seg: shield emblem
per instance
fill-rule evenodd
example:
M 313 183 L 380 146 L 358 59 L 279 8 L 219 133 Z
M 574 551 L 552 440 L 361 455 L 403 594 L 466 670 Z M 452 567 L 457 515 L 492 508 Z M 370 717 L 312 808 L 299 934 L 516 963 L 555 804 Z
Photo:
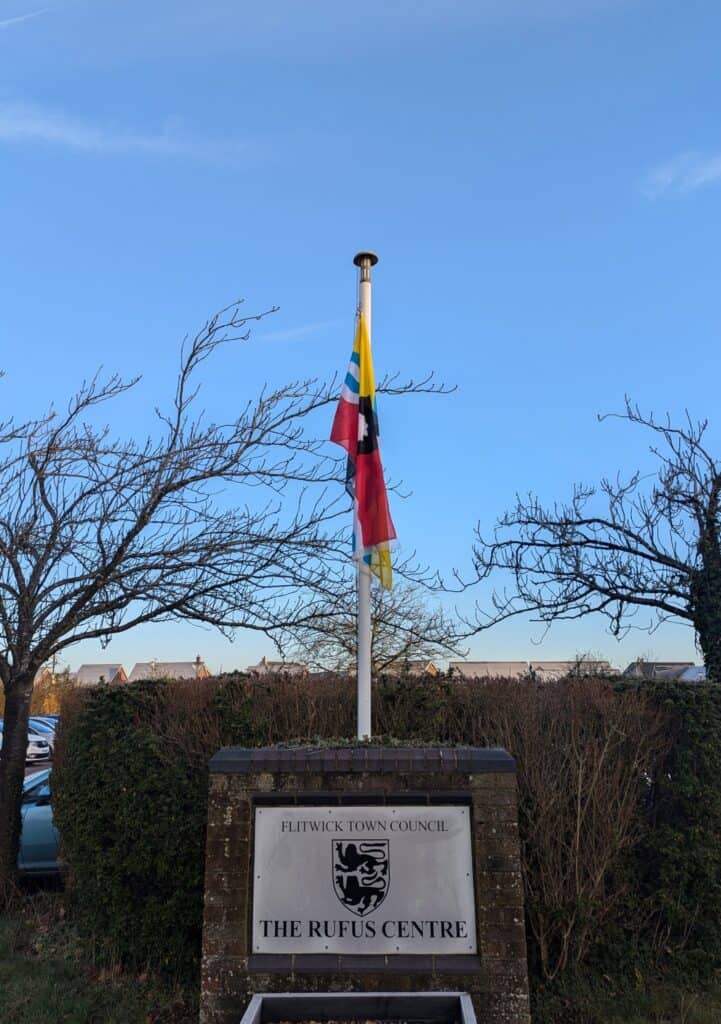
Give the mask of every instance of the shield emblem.
M 346 841 L 332 840 L 332 873 L 334 890 L 342 905 L 356 915 L 363 917 L 377 909 L 386 897 L 389 887 L 389 840 L 359 841 Z

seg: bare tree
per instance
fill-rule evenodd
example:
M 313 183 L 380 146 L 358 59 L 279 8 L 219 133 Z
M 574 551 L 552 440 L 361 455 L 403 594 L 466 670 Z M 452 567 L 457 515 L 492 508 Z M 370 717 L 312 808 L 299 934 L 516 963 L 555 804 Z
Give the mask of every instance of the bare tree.
M 654 439 L 650 449 L 659 464 L 652 482 L 636 471 L 630 478 L 603 479 L 599 487 L 576 485 L 570 503 L 543 506 L 535 496 L 517 497 L 515 506 L 497 522 L 493 539 L 486 542 L 478 530 L 473 560 L 480 580 L 501 569 L 512 574 L 513 589 L 494 593 L 490 611 L 478 613 L 473 628 L 478 632 L 517 614 L 529 614 L 546 625 L 557 619 L 576 619 L 598 611 L 610 619 L 612 633 L 617 636 L 633 625 L 638 612 L 649 611 L 646 627 L 652 630 L 667 619 L 680 619 L 692 624 L 710 678 L 721 680 L 721 462 L 712 455 L 704 441 L 708 422 L 689 419 L 680 428 L 646 415 L 627 399 L 625 412 L 618 417 L 649 430 Z
M 15 873 L 27 729 L 34 679 L 39 668 L 73 643 L 94 639 L 106 645 L 114 635 L 151 622 L 183 618 L 216 627 L 230 636 L 239 627 L 267 632 L 302 621 L 313 613 L 313 585 L 324 567 L 341 557 L 349 515 L 343 489 L 327 486 L 343 477 L 344 461 L 328 454 L 331 446 L 307 433 L 308 417 L 337 398 L 336 381 L 304 380 L 264 391 L 228 423 L 209 423 L 197 408 L 197 372 L 205 360 L 224 342 L 246 338 L 249 318 L 236 302 L 212 318 L 192 340 L 184 342 L 174 398 L 167 412 L 158 411 L 159 430 L 145 441 L 115 440 L 109 428 L 93 426 L 99 407 L 131 390 L 138 379 L 125 382 L 115 375 L 103 384 L 97 377 L 82 386 L 63 414 L 54 413 L 20 424 L 8 422 L 0 426 L 0 672 L 5 696 L 4 741 L 0 758 L 0 887 L 7 893 Z M 403 384 L 390 377 L 378 388 L 392 394 L 444 390 L 428 380 Z
M 405 662 L 447 657 L 451 653 L 462 657 L 466 652 L 462 645 L 458 627 L 442 609 L 431 604 L 429 591 L 418 583 L 403 580 L 390 590 L 374 586 L 371 595 L 371 663 L 373 673 L 380 673 L 390 668 L 402 668 Z M 357 650 L 357 628 L 356 607 L 353 598 L 354 579 L 346 573 L 324 581 L 316 599 L 314 616 L 279 633 L 280 649 L 291 648 L 294 659 L 320 670 L 346 672 L 355 669 Z M 423 568 L 405 560 L 393 567 L 396 580 L 406 572 L 416 581 L 424 576 Z

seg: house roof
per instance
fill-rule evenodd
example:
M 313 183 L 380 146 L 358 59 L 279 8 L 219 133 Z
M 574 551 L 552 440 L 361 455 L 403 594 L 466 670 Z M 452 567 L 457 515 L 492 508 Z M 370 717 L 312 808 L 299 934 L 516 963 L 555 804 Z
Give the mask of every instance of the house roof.
M 194 661 L 178 662 L 165 662 L 155 661 L 136 663 L 129 677 L 130 682 L 151 679 L 190 679 L 201 678 L 209 674 L 203 661 L 198 658 Z
M 535 670 L 570 672 L 578 663 L 572 660 L 555 661 L 537 660 L 532 660 L 529 665 Z
M 259 674 L 294 674 L 305 673 L 307 670 L 307 665 L 301 663 L 269 660 L 264 656 L 257 665 L 248 666 L 246 670 L 248 673 Z
M 707 678 L 705 666 L 692 665 L 683 671 L 679 677 L 679 680 L 685 682 L 704 682 Z
M 638 660 L 630 664 L 623 672 L 623 676 L 648 679 L 679 679 L 685 670 L 694 667 L 692 663 L 686 661 L 682 662 L 659 662 Z
M 495 677 L 516 678 L 528 675 L 528 663 L 524 661 L 451 661 L 449 664 L 451 671 L 460 675 L 465 678 L 491 678 Z
M 438 669 L 432 660 L 406 660 L 391 663 L 382 670 L 386 674 L 395 674 L 406 673 L 413 676 L 427 674 L 434 675 L 438 674 Z
M 408 673 L 411 675 L 419 675 L 428 674 L 433 675 L 438 674 L 438 668 L 432 660 L 417 660 L 408 662 Z
M 609 662 L 602 659 L 580 659 L 553 661 L 531 661 L 530 666 L 534 672 L 542 674 L 549 673 L 560 675 L 576 675 L 580 673 L 587 674 L 594 672 L 608 673 L 612 670 Z
M 585 673 L 596 672 L 608 673 L 613 671 L 609 663 L 603 660 L 580 661 L 576 659 L 554 661 L 542 660 L 529 662 L 523 661 L 450 661 L 451 671 L 465 678 L 519 678 L 530 675 L 533 671 L 539 678 L 551 676 L 560 677 L 577 673 L 581 668 Z
M 111 682 L 115 677 L 119 671 L 123 670 L 123 665 L 118 663 L 98 663 L 94 664 L 82 664 L 74 675 L 75 682 L 80 685 L 93 685 L 99 683 L 101 678 L 106 682 Z

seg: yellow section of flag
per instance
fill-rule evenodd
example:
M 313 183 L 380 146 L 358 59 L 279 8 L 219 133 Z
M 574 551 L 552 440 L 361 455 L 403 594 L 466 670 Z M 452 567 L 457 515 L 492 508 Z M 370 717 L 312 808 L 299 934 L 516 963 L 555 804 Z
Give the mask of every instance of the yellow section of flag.
M 370 567 L 373 574 L 377 577 L 384 588 L 389 590 L 392 589 L 393 575 L 390 549 L 388 543 L 382 543 L 371 549 L 371 556 Z

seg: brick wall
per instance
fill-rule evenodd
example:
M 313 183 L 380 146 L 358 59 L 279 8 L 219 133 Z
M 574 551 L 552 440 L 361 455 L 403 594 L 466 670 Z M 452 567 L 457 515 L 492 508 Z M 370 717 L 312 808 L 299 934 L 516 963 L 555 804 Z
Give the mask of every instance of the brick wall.
M 211 762 L 207 842 L 200 1024 L 236 1024 L 253 993 L 288 991 L 423 991 L 464 990 L 471 994 L 479 1021 L 489 1024 L 530 1024 L 528 985 L 517 816 L 515 764 L 506 751 L 469 748 L 360 748 L 223 750 Z M 478 956 L 288 954 L 284 955 L 252 954 L 251 947 L 253 826 L 255 806 L 390 804 L 426 804 L 461 803 L 471 807 Z

